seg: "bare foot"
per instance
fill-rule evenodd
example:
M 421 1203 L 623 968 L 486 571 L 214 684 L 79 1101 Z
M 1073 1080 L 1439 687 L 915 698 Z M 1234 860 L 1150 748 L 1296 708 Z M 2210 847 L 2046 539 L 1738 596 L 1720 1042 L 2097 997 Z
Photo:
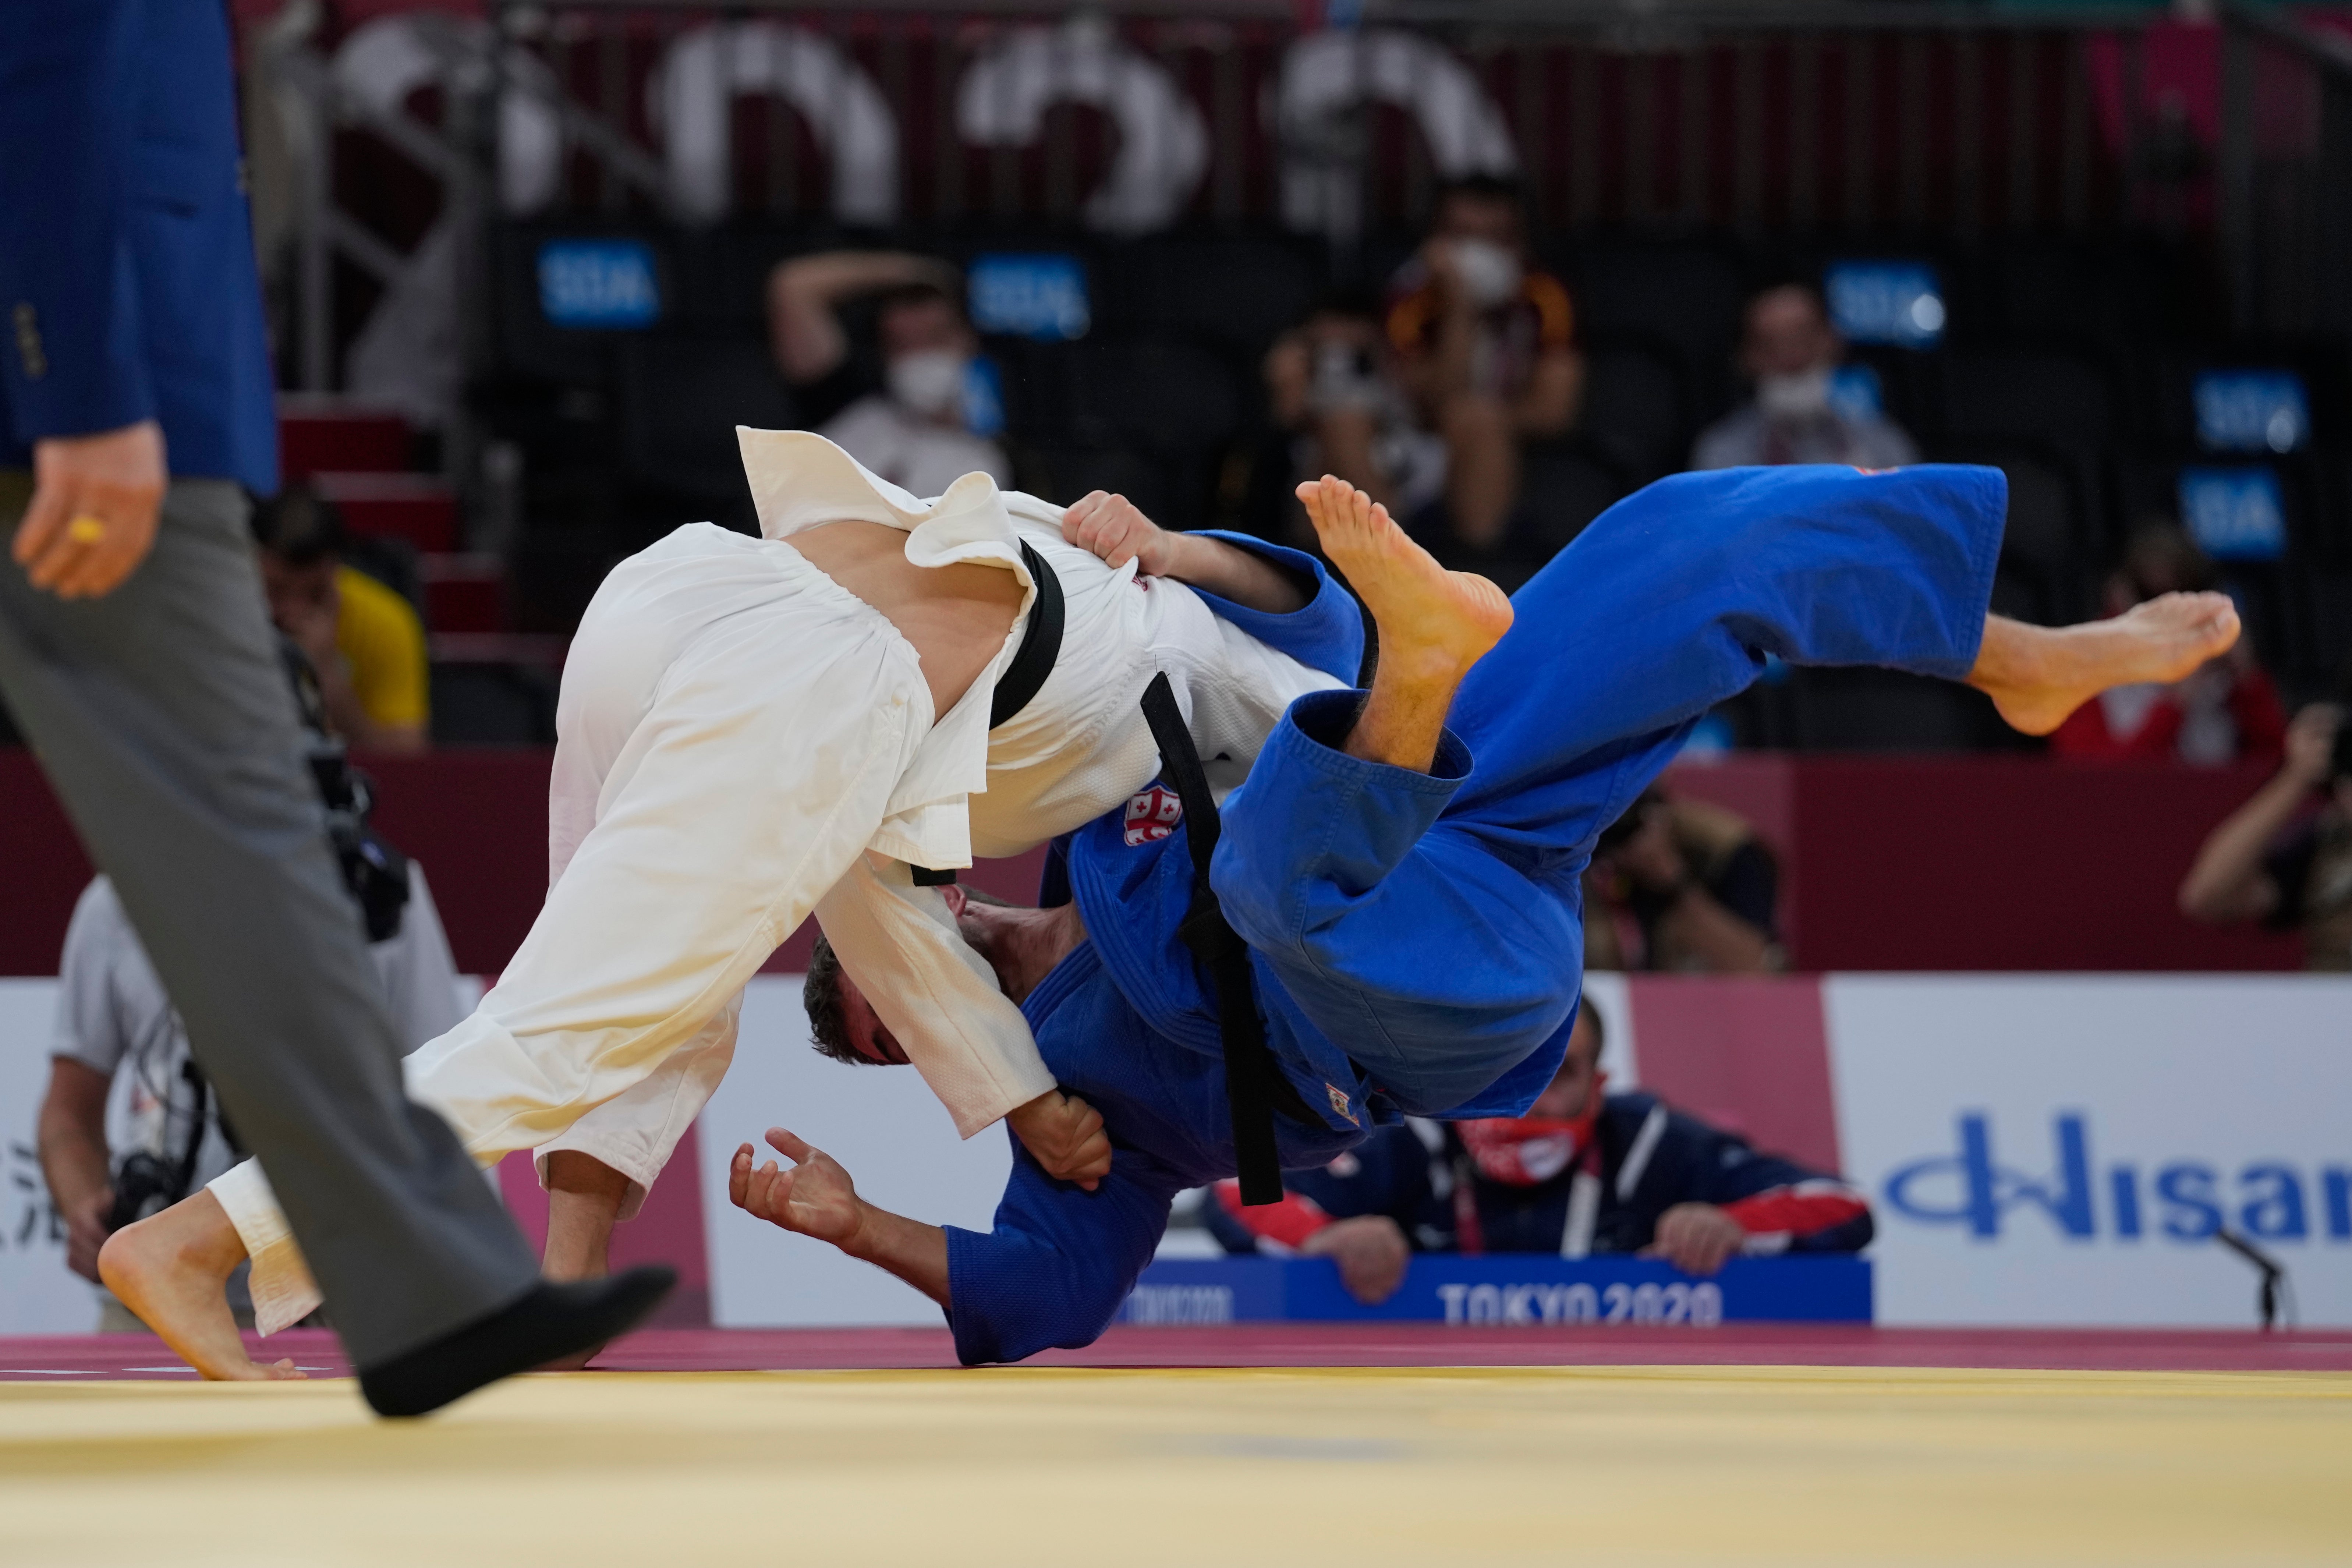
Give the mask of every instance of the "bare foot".
M 123 1304 L 206 1379 L 227 1381 L 299 1380 L 306 1377 L 289 1358 L 269 1365 L 257 1364 L 248 1355 L 226 1299 L 226 1278 L 246 1257 L 245 1247 L 217 1199 L 206 1189 L 158 1214 L 113 1234 L 100 1250 L 100 1279 Z
M 1352 485 L 1327 474 L 1321 480 L 1301 483 L 1297 489 L 1326 553 L 1372 613 L 1379 629 L 1381 662 L 1400 661 L 1418 675 L 1460 675 L 1493 648 L 1513 624 L 1513 611 L 1507 595 L 1482 575 L 1447 571 L 1397 525 L 1385 509 Z
M 2041 735 L 2055 731 L 2080 704 L 2111 688 L 2137 683 L 2171 683 L 2184 679 L 2235 645 L 2242 627 L 2234 604 L 2222 593 L 2165 594 L 2112 619 L 2060 628 L 2037 627 L 1995 616 L 1988 617 L 1984 645 L 1968 682 L 1987 692 L 2006 721 L 2023 733 Z

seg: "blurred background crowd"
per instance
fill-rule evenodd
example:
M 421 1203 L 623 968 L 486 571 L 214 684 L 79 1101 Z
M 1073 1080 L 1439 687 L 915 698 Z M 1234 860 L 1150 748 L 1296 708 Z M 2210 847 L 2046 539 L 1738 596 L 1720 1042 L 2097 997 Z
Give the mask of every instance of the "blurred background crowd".
M 2233 655 L 2176 687 L 2110 692 L 2046 743 L 2059 758 L 2285 766 L 2294 809 L 2259 812 L 2263 849 L 2207 856 L 2180 902 L 2200 919 L 2284 919 L 2326 879 L 2263 860 L 2319 810 L 2352 626 L 2352 236 L 2318 194 L 2352 154 L 2345 42 L 2326 16 L 1891 13 L 1863 5 L 1644 26 L 1554 8 L 1466 16 L 1250 5 L 1049 13 L 236 0 L 248 173 L 284 401 L 288 492 L 259 516 L 274 616 L 316 666 L 333 727 L 362 752 L 548 743 L 564 640 L 610 564 L 686 520 L 751 526 L 732 427 L 812 427 L 920 494 L 972 468 L 1055 500 L 1118 489 L 1166 525 L 1305 538 L 1291 484 L 1328 469 L 1369 488 L 1450 562 L 1521 582 L 1619 496 L 1686 468 L 1791 462 L 1988 461 L 2009 474 L 2011 510 L 1995 608 L 2044 624 L 2084 619 L 2175 588 L 2224 587 L 2252 632 Z M 1641 966 L 1759 968 L 1777 963 L 1771 837 L 1699 801 L 1659 798 L 1622 826 L 1594 890 L 1618 919 L 1601 956 Z M 1777 669 L 1705 724 L 1692 753 L 2026 750 L 1975 693 L 1879 671 Z

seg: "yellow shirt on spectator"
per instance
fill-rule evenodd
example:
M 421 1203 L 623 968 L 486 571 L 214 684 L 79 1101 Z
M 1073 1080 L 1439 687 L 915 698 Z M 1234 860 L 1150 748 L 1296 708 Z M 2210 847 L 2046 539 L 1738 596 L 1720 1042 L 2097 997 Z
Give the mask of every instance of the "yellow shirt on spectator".
M 336 645 L 346 663 L 354 694 L 371 720 L 378 724 L 425 725 L 428 717 L 429 668 L 422 619 L 404 597 L 366 574 L 346 565 L 336 573 L 341 606 L 336 627 Z

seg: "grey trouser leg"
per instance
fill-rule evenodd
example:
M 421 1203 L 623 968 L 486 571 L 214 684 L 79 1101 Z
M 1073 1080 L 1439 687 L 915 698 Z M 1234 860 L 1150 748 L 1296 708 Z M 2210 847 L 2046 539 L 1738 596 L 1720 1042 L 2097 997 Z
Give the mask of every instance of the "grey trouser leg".
M 309 774 L 291 694 L 268 623 L 239 489 L 226 480 L 180 480 L 170 488 L 153 552 L 125 584 L 103 598 L 64 603 L 33 590 L 14 561 L 0 558 L 0 692 L 98 864 L 112 881 L 241 1140 L 261 1159 L 356 1364 L 376 1366 L 508 1305 L 533 1287 L 537 1270 L 522 1237 L 444 1122 L 404 1098 L 397 1042 L 353 902 L 343 890 Z M 11 536 L 30 496 L 23 473 L 0 474 L 0 538 Z

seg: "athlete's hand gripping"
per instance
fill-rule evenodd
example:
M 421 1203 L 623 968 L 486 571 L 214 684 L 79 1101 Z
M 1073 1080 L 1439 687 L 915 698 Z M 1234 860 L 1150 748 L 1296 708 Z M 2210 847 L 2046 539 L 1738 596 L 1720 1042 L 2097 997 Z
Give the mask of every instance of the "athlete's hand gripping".
M 1091 552 L 1115 569 L 1134 559 L 1143 575 L 1175 576 L 1181 537 L 1160 529 L 1137 506 L 1123 496 L 1097 490 L 1091 492 L 1066 510 L 1062 526 L 1066 541 Z
M 1008 1113 L 1006 1120 L 1020 1141 L 1048 1175 L 1093 1192 L 1111 1167 L 1112 1149 L 1100 1115 L 1084 1100 L 1052 1089 Z
M 1205 535 L 1163 531 L 1125 497 L 1095 490 L 1065 510 L 1062 530 L 1066 542 L 1093 552 L 1116 570 L 1132 560 L 1142 576 L 1172 579 L 1254 610 L 1275 615 L 1293 614 L 1307 605 L 1315 588 L 1311 580 L 1295 576 L 1264 557 Z

